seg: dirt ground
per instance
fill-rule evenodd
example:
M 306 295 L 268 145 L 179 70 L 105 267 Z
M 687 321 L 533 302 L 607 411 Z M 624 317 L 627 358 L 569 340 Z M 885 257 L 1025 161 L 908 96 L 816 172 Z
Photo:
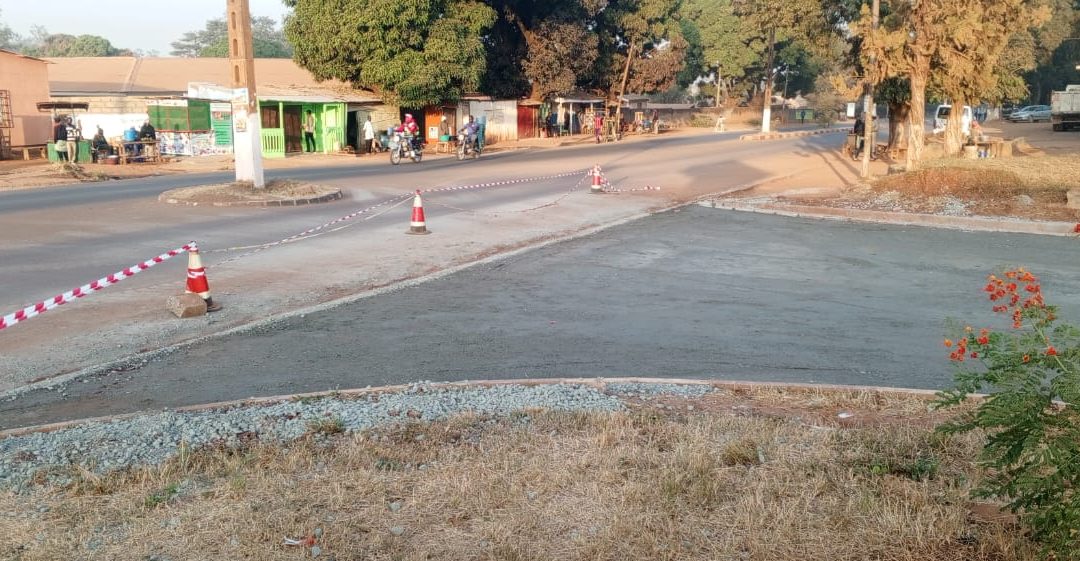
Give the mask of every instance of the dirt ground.
M 1073 132 L 1053 132 L 1048 124 L 995 122 L 983 127 L 989 136 L 1018 141 L 1013 157 L 976 160 L 964 160 L 953 158 L 928 160 L 918 174 L 889 175 L 889 165 L 899 163 L 886 158 L 871 163 L 872 181 L 864 181 L 859 177 L 860 164 L 838 151 L 804 173 L 760 186 L 734 196 L 740 199 L 767 199 L 771 202 L 839 208 L 963 216 L 999 216 L 1037 220 L 1080 221 L 1080 210 L 1067 208 L 1067 191 L 1080 187 L 1080 134 Z

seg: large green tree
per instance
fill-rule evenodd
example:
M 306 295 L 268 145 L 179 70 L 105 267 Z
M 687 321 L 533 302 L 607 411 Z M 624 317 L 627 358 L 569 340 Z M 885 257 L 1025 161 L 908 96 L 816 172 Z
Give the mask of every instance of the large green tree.
M 228 30 L 224 18 L 215 18 L 207 21 L 203 30 L 185 32 L 181 38 L 171 44 L 172 48 L 171 55 L 183 57 L 228 57 Z M 292 56 L 293 51 L 285 36 L 284 32 L 273 18 L 262 16 L 252 18 L 253 53 L 256 58 L 288 58 Z
M 761 67 L 765 43 L 759 40 L 761 32 L 747 21 L 735 14 L 732 0 L 685 0 L 683 6 L 683 19 L 696 27 L 703 65 L 702 74 L 714 73 L 714 79 L 720 90 L 717 101 L 721 102 L 730 96 L 731 89 L 745 80 L 755 67 Z
M 463 94 L 477 89 L 485 72 L 487 52 L 482 38 L 494 23 L 497 13 L 490 7 L 474 0 L 287 0 L 295 12 L 286 19 L 285 34 L 294 47 L 294 59 L 319 79 L 338 79 L 378 92 L 385 100 L 406 106 L 417 107 L 459 99 Z

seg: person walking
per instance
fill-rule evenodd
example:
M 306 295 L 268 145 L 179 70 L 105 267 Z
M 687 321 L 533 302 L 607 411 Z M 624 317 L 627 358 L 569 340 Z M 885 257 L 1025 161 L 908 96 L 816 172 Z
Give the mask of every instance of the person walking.
M 316 120 L 311 110 L 307 110 L 304 122 L 304 138 L 306 151 L 315 152 L 316 144 L 314 135 L 316 128 Z
M 595 140 L 597 144 L 601 143 L 602 134 L 604 119 L 602 112 L 596 111 L 594 118 L 594 126 Z
M 368 115 L 363 127 L 363 145 L 362 154 L 368 154 L 373 152 L 374 131 L 370 115 Z

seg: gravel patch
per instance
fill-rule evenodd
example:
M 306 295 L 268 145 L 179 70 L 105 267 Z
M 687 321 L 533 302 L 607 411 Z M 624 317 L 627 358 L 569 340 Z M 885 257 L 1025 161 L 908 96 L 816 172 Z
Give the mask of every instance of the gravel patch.
M 563 384 L 532 386 L 507 385 L 484 388 L 443 388 L 421 383 L 412 385 L 400 393 L 369 394 L 355 398 L 326 397 L 202 412 L 160 412 L 111 421 L 86 423 L 55 431 L 10 437 L 0 441 L 0 487 L 24 492 L 35 475 L 42 472 L 49 482 L 62 485 L 70 483 L 71 467 L 81 467 L 100 474 L 131 467 L 159 465 L 173 456 L 183 447 L 194 449 L 211 444 L 237 445 L 254 438 L 272 442 L 287 442 L 298 438 L 318 427 L 330 425 L 346 432 L 359 431 L 377 426 L 419 420 L 435 421 L 466 412 L 506 417 L 514 412 L 533 408 L 567 411 L 613 411 L 625 408 L 619 399 L 588 386 Z M 627 384 L 648 392 L 647 384 Z
M 698 398 L 714 391 L 713 386 L 706 384 L 646 383 L 610 383 L 606 385 L 606 392 L 616 395 L 623 395 L 632 397 L 670 395 L 691 398 Z

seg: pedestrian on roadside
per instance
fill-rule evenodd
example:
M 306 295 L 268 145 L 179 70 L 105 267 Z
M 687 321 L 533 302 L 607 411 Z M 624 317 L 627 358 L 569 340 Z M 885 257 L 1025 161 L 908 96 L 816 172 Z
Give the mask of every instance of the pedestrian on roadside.
M 307 110 L 304 122 L 304 138 L 306 151 L 315 152 L 316 144 L 314 135 L 316 128 L 316 120 L 311 110 Z
M 363 147 L 361 153 L 364 154 L 368 154 L 373 152 L 374 131 L 370 115 L 368 115 L 363 127 Z
M 53 137 L 54 147 L 59 161 L 69 161 L 67 148 L 68 140 L 68 135 L 67 126 L 62 117 L 58 116 L 54 118 Z
M 599 111 L 596 111 L 594 118 L 594 130 L 596 143 L 599 144 L 601 143 L 602 132 L 604 120 L 603 114 Z

